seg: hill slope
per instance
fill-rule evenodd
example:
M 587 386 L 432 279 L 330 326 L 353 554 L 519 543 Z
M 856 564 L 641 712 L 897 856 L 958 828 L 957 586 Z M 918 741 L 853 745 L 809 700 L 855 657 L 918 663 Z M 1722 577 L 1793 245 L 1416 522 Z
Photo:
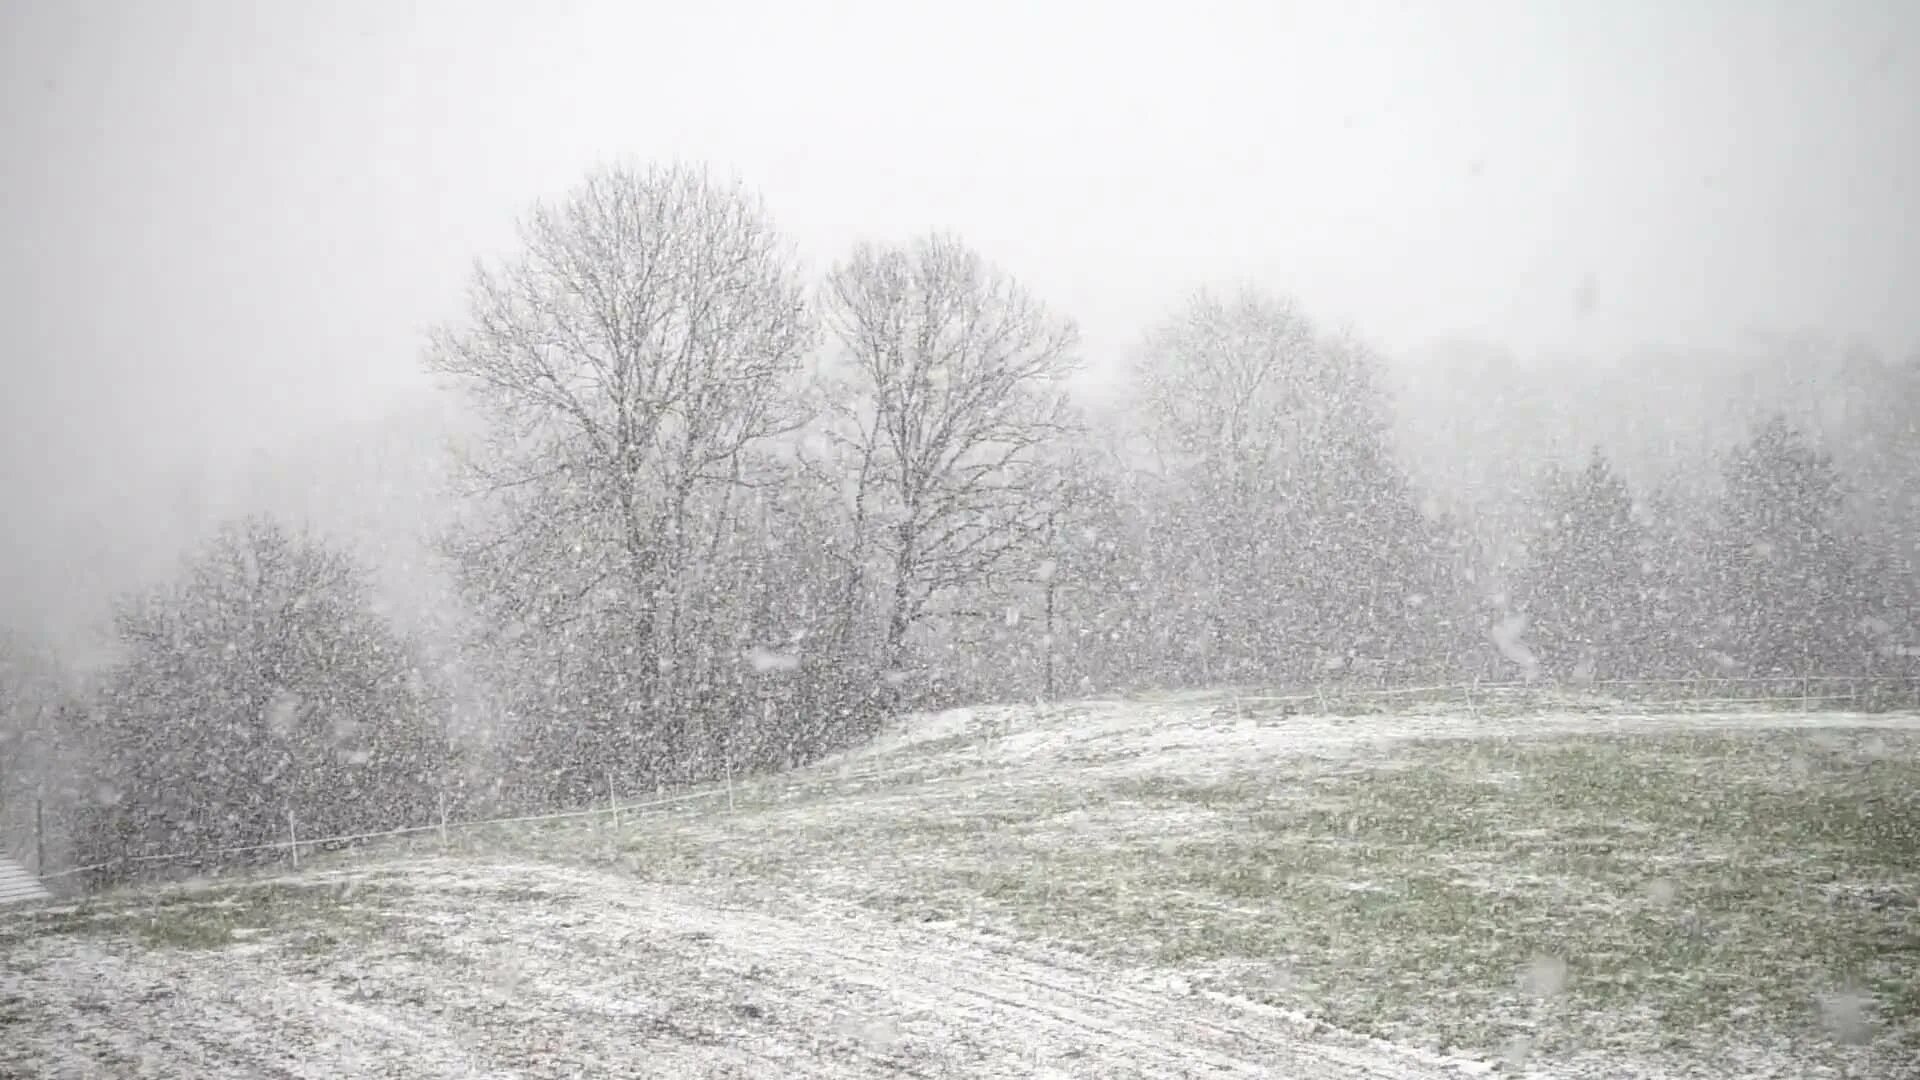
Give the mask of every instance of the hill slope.
M 598 825 L 517 826 L 474 833 L 454 844 L 318 861 L 301 873 L 159 890 L 0 916 L 0 1075 L 407 1076 L 1158 1076 L 1445 1077 L 1500 1071 L 1527 1075 L 1894 1076 L 1917 1049 L 1915 885 L 1920 883 L 1912 809 L 1920 718 L 1837 715 L 1286 717 L 1217 698 L 943 713 L 821 767 L 739 786 L 732 811 L 711 806 Z

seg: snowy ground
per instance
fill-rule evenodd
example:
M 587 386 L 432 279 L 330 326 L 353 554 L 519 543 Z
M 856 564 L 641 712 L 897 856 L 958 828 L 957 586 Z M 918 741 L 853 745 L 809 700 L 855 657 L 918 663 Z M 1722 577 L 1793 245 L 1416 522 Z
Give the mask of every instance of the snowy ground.
M 1920 717 L 1826 714 L 1300 717 L 1219 696 L 960 712 L 924 718 L 822 768 L 739 786 L 733 812 L 707 807 L 607 824 L 492 830 L 455 845 L 323 861 L 305 872 L 0 915 L 0 1075 L 1269 1076 L 1906 1076 L 1920 1052 Z
M 596 871 L 509 862 L 447 858 L 310 874 L 221 893 L 217 906 L 175 893 L 150 915 L 115 915 L 111 932 L 65 935 L 41 946 L 9 941 L 9 1048 L 0 1060 L 27 1072 L 77 1076 L 104 1065 L 113 1075 L 466 1076 L 1167 1076 L 1171 1075 L 1446 1076 L 1429 1059 L 1352 1039 L 1322 1038 L 1272 1011 L 1130 980 L 1094 964 L 951 928 L 928 928 L 828 906 L 776 913 L 715 904 L 697 894 Z

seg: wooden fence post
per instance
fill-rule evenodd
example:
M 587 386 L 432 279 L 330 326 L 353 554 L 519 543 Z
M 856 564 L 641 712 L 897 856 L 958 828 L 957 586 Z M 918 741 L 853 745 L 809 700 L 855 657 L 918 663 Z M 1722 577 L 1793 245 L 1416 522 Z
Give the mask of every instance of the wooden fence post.
M 286 814 L 289 836 L 289 848 L 293 867 L 297 869 L 299 865 L 298 843 L 294 812 L 290 804 L 286 810 Z
M 47 871 L 45 848 L 44 810 L 43 797 L 37 795 L 35 801 L 35 875 L 44 875 Z
M 617 829 L 620 824 L 620 812 L 616 796 L 612 772 L 609 768 L 606 773 L 606 779 L 609 797 L 609 806 L 613 827 Z
M 439 793 L 439 832 L 443 847 L 448 846 L 448 819 L 446 793 L 442 788 Z

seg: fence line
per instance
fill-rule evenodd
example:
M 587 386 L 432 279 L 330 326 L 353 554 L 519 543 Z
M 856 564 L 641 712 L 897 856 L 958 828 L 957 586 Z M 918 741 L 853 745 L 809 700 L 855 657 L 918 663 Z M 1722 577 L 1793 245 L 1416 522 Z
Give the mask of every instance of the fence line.
M 98 863 L 65 868 L 35 875 L 44 881 L 131 864 L 152 863 L 281 850 L 296 853 L 300 848 L 310 849 L 418 834 L 513 824 L 542 822 L 648 810 L 725 796 L 724 790 L 701 791 L 634 803 L 617 803 L 580 810 L 459 821 L 449 820 L 423 825 L 360 833 L 319 837 L 307 837 L 245 845 L 126 856 Z
M 1595 680 L 1580 682 L 1463 682 L 1397 687 L 1379 687 L 1337 683 L 1321 684 L 1299 692 L 1280 694 L 1233 694 L 1238 701 L 1280 703 L 1363 698 L 1417 697 L 1422 695 L 1523 693 L 1571 697 L 1598 694 L 1609 689 L 1676 687 L 1693 687 L 1724 690 L 1799 686 L 1805 688 L 1801 694 L 1729 699 L 1709 693 L 1669 700 L 1673 703 L 1704 701 L 1732 704 L 1755 702 L 1781 703 L 1807 699 L 1826 700 L 1837 695 L 1813 694 L 1812 687 L 1843 686 L 1852 688 L 1843 698 L 1858 698 L 1867 690 L 1892 688 L 1920 695 L 1920 673 L 1876 676 L 1817 676 L 1687 677 Z M 1668 701 L 1626 700 L 1643 704 L 1662 704 Z
M 1727 699 L 1709 694 L 1669 700 L 1621 700 L 1596 697 L 1592 705 L 1621 704 L 1652 708 L 1707 704 L 1720 707 L 1833 703 L 1837 698 L 1858 699 L 1865 691 L 1889 688 L 1911 694 L 1920 706 L 1920 674 L 1880 676 L 1784 676 L 1599 680 L 1571 685 L 1545 682 L 1455 683 L 1408 687 L 1319 686 L 1302 693 L 1279 695 L 1230 694 L 1234 704 L 1291 704 L 1313 702 L 1324 708 L 1343 699 L 1385 699 L 1463 693 L 1469 708 L 1475 708 L 1477 695 L 1530 694 L 1571 697 L 1611 688 L 1801 686 L 1802 694 Z M 610 779 L 607 803 L 583 809 L 460 821 L 447 819 L 443 794 L 436 823 L 325 837 L 301 838 L 294 834 L 293 814 L 288 812 L 289 839 L 247 845 L 125 856 L 102 862 L 35 874 L 42 882 L 118 867 L 280 850 L 288 851 L 296 866 L 299 850 L 366 842 L 437 831 L 445 842 L 450 831 L 611 815 L 617 823 L 622 812 L 642 812 L 723 797 L 733 807 L 732 769 L 725 784 L 639 802 L 619 802 Z M 838 774 L 839 781 L 867 781 L 895 771 L 882 766 L 859 772 Z M 1813 686 L 1844 684 L 1852 689 L 1845 695 L 1812 693 Z

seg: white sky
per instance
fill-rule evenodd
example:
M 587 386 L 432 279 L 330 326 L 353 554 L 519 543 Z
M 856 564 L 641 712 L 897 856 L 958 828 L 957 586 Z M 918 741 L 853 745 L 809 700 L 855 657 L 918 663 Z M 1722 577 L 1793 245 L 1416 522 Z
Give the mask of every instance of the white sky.
M 1195 285 L 1252 281 L 1288 291 L 1328 322 L 1346 322 L 1403 357 L 1457 335 L 1533 350 L 1608 353 L 1639 343 L 1722 343 L 1752 324 L 1860 335 L 1897 354 L 1920 344 L 1920 4 L 1727 2 L 1190 4 L 1038 3 L 222 3 L 11 0 L 0 11 L 0 208 L 9 241 L 0 249 L 0 610 L 46 615 L 155 554 L 164 562 L 241 461 L 383 415 L 418 393 L 417 350 L 426 326 L 454 313 L 471 258 L 509 243 L 514 216 L 608 160 L 702 159 L 753 184 L 816 264 L 835 258 L 858 237 L 954 229 L 1083 323 L 1093 363 L 1108 362 Z

